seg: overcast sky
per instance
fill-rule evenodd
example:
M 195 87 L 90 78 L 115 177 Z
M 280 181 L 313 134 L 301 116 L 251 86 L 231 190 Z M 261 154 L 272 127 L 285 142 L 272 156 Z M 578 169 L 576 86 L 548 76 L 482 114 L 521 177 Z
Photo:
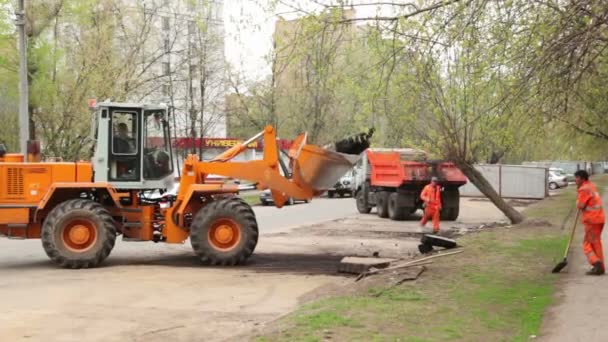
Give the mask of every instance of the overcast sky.
M 277 19 L 277 14 L 288 20 L 296 18 L 299 14 L 295 13 L 293 8 L 288 5 L 278 5 L 274 11 L 269 9 L 269 0 L 224 0 L 224 16 L 226 32 L 225 47 L 226 58 L 228 62 L 250 80 L 258 80 L 270 74 L 270 66 L 265 59 L 271 51 L 274 25 Z M 390 6 L 365 6 L 356 8 L 357 16 L 372 16 L 377 13 L 382 14 L 393 12 Z M 316 11 L 322 7 L 309 0 L 284 0 L 283 2 L 290 4 L 295 4 L 294 7 L 303 8 L 308 11 Z M 351 0 L 350 3 L 373 3 L 373 1 L 365 0 Z M 324 3 L 334 3 L 336 0 L 323 0 Z
M 227 60 L 234 68 L 238 70 L 251 80 L 256 80 L 270 74 L 270 68 L 264 58 L 270 53 L 272 45 L 272 35 L 276 18 L 273 13 L 269 13 L 261 5 L 267 6 L 267 0 L 258 0 L 262 4 L 257 4 L 256 1 L 240 0 L 228 0 L 224 2 L 224 16 L 226 33 L 225 46 L 225 51 Z

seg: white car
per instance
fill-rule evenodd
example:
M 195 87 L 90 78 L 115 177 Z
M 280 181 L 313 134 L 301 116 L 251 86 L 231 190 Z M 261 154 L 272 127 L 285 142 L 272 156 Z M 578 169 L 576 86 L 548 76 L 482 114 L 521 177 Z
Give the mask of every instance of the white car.
M 568 182 L 573 182 L 575 181 L 575 177 L 574 174 L 569 174 L 565 172 L 562 168 L 549 168 L 549 171 L 554 173 L 558 176 L 565 176 Z
M 548 179 L 548 183 L 549 189 L 554 190 L 568 186 L 568 183 L 567 176 L 560 174 L 559 174 L 554 171 L 549 171 Z
M 272 197 L 271 191 L 270 189 L 266 189 L 260 192 L 260 201 L 263 206 L 267 206 L 271 204 L 274 204 L 274 200 Z M 300 202 L 307 203 L 310 201 L 307 199 L 296 199 L 289 197 L 286 203 L 288 205 L 292 205 L 296 202 Z
M 338 181 L 332 188 L 328 189 L 327 194 L 329 198 L 333 198 L 336 194 L 341 197 L 348 195 L 352 197 L 354 193 L 354 175 L 352 170 L 346 174 L 338 180 Z

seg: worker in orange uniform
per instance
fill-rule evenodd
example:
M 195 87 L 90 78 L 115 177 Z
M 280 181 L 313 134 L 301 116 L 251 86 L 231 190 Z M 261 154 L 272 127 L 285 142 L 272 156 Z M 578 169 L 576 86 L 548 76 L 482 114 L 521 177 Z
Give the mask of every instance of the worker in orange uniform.
M 432 176 L 431 183 L 425 186 L 422 191 L 420 197 L 424 203 L 424 211 L 422 219 L 420 223 L 422 227 L 425 227 L 428 220 L 432 218 L 433 227 L 433 231 L 435 234 L 439 232 L 440 222 L 440 210 L 442 209 L 441 196 L 441 188 L 438 183 L 438 178 Z
M 594 267 L 586 273 L 589 275 L 601 275 L 605 273 L 603 250 L 601 239 L 601 235 L 605 221 L 605 214 L 600 196 L 595 185 L 589 181 L 589 176 L 586 171 L 580 170 L 575 173 L 575 180 L 578 187 L 577 208 L 582 212 L 582 222 L 585 227 L 585 232 L 583 244 L 583 250 L 590 264 Z

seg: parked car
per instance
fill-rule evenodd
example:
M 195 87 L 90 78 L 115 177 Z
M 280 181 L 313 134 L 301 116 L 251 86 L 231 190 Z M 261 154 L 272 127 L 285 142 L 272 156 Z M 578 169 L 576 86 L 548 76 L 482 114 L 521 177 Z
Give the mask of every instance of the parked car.
M 568 181 L 566 176 L 557 173 L 553 171 L 549 171 L 548 182 L 549 189 L 554 190 L 568 186 Z
M 336 194 L 341 197 L 348 195 L 352 197 L 354 193 L 354 175 L 352 170 L 339 179 L 337 183 L 332 188 L 328 189 L 327 194 L 329 198 L 333 198 Z
M 280 156 L 279 163 L 280 164 L 279 171 L 281 175 L 285 176 L 287 174 L 286 178 L 291 178 L 292 172 L 287 165 L 288 165 L 288 158 L 285 153 L 285 152 L 281 150 L 279 156 Z M 264 206 L 266 206 L 274 203 L 270 189 L 266 189 L 261 191 L 259 196 L 261 204 Z M 309 199 L 296 199 L 289 197 L 286 205 L 292 205 L 297 202 L 309 203 Z
M 549 168 L 550 173 L 551 172 L 553 172 L 558 176 L 562 176 L 567 178 L 565 179 L 569 182 L 573 182 L 575 181 L 575 177 L 574 174 L 569 174 L 564 171 L 564 169 L 560 168 Z
M 272 197 L 270 189 L 266 189 L 260 192 L 260 201 L 263 206 L 266 206 L 274 203 L 274 201 Z M 295 199 L 290 197 L 287 202 L 286 204 L 288 205 L 292 205 L 298 202 L 309 203 L 308 199 Z

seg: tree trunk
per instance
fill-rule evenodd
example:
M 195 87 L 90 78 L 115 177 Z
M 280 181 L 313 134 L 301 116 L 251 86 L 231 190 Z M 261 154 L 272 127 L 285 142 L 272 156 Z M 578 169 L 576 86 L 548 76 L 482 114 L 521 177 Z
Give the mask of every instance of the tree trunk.
M 517 224 L 524 221 L 525 217 L 511 206 L 505 202 L 503 198 L 498 194 L 492 186 L 478 170 L 474 168 L 474 166 L 466 162 L 456 162 L 456 164 L 469 180 L 500 210 L 508 217 L 512 224 Z

